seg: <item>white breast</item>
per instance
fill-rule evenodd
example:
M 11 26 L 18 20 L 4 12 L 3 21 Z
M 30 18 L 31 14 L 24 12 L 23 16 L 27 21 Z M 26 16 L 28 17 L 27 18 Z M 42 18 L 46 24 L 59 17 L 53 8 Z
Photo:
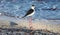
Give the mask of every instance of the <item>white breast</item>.
M 35 11 L 34 12 L 28 15 L 29 16 L 30 16 L 34 15 Z

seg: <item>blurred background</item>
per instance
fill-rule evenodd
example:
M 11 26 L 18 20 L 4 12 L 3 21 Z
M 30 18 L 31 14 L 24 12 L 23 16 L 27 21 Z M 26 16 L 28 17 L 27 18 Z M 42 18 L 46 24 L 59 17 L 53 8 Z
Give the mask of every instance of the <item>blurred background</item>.
M 29 28 L 29 21 L 27 21 L 28 19 L 27 18 L 29 17 L 25 17 L 25 19 L 19 19 L 25 15 L 27 11 L 30 9 L 31 5 L 34 4 L 36 8 L 35 8 L 35 14 L 32 17 L 33 18 L 32 25 L 34 28 L 36 28 L 36 29 L 47 29 L 51 31 L 54 31 L 54 32 L 60 32 L 60 0 L 0 0 L 0 27 L 1 25 L 8 25 L 10 27 L 10 26 L 12 27 L 13 26 L 15 27 L 14 24 L 19 25 L 17 26 L 19 29 L 20 27 L 26 27 Z M 27 19 L 26 21 L 25 19 Z M 11 24 L 9 25 L 9 24 Z M 11 25 L 13 25 L 11 26 Z M 13 23 L 13 24 L 12 24 Z M 7 27 L 7 26 L 6 27 Z

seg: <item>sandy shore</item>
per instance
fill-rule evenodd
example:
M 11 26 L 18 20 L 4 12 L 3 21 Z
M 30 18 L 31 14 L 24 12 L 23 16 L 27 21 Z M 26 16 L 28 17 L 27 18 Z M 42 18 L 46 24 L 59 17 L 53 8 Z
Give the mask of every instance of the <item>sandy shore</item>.
M 32 22 L 32 26 L 34 30 L 39 29 L 45 29 L 55 32 L 59 32 L 60 34 L 60 22 L 59 24 L 60 20 L 47 20 L 41 19 L 43 20 L 37 20 L 36 18 L 36 20 Z M 18 24 L 17 27 L 25 27 L 29 28 L 29 21 L 23 19 L 19 19 L 8 17 L 4 16 L 0 16 L 0 28 L 1 26 L 1 25 L 5 25 L 7 27 L 11 26 L 10 25 L 10 21 L 14 22 Z

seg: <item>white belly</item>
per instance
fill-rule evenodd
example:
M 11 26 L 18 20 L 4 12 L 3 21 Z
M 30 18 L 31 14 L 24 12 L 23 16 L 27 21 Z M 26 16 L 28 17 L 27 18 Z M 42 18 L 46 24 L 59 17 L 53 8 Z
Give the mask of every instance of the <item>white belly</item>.
M 29 16 L 30 16 L 34 15 L 35 11 L 34 12 L 28 15 Z

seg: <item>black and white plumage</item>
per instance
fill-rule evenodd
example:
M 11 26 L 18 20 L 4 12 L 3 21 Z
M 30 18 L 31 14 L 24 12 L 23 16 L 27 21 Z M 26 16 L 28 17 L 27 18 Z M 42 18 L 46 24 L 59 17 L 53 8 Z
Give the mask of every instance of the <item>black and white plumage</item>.
M 21 17 L 23 18 L 27 16 L 32 16 L 35 12 L 35 8 L 34 10 L 35 6 L 33 4 L 31 8 L 32 9 L 29 9 L 25 15 L 26 16 Z

